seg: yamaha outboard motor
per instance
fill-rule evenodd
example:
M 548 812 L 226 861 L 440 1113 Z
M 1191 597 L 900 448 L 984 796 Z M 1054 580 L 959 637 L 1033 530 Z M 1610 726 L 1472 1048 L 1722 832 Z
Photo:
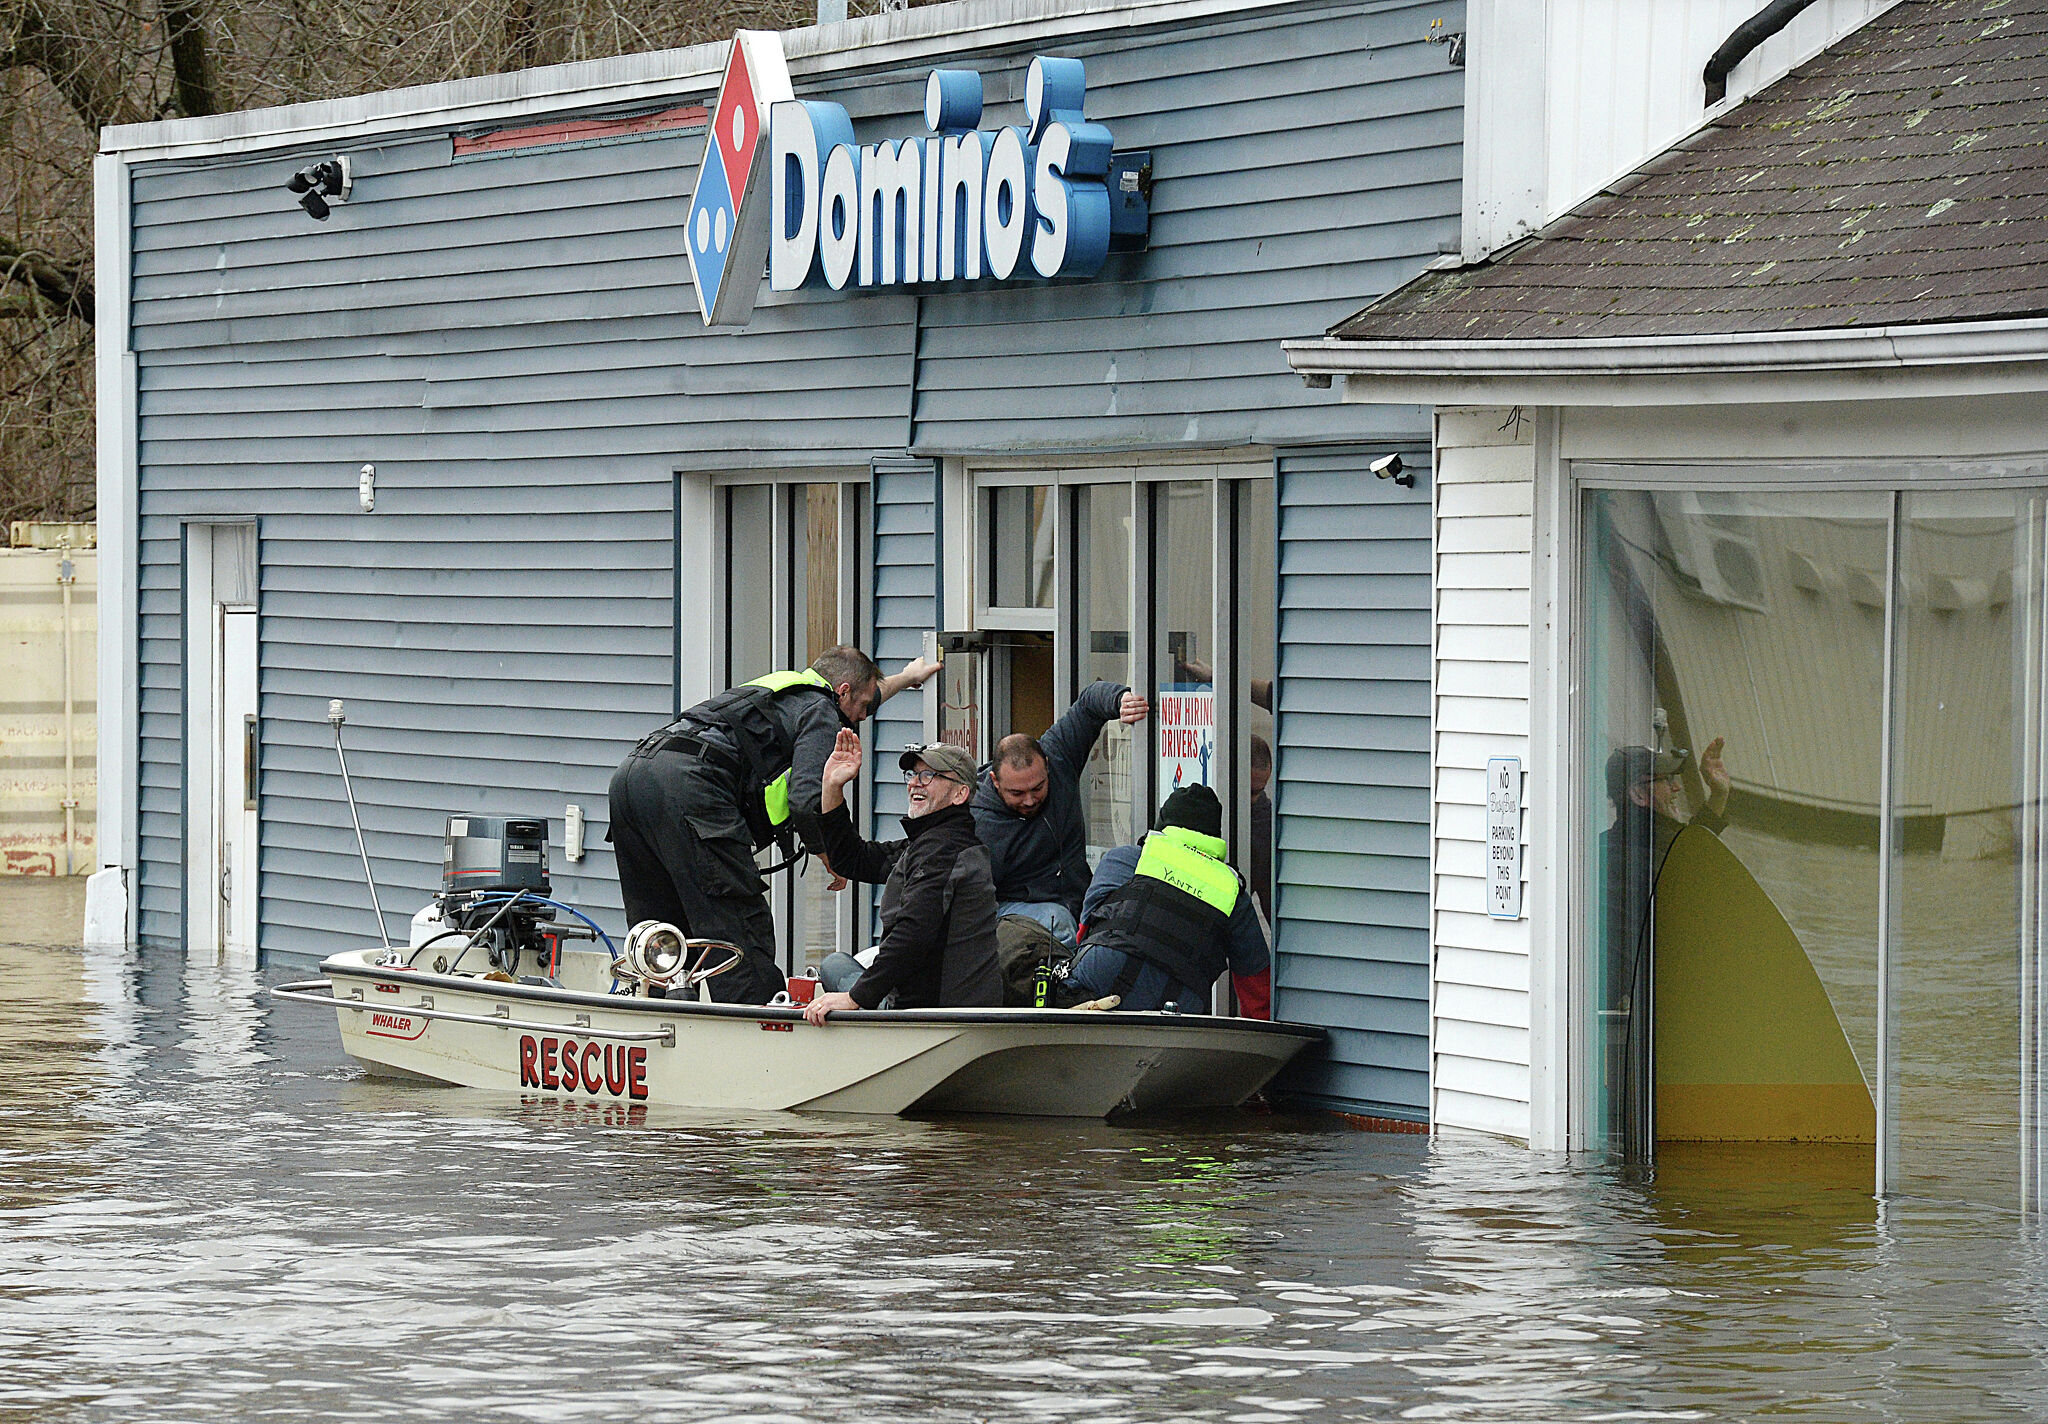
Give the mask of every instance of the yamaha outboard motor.
M 543 818 L 500 818 L 458 813 L 447 818 L 444 844 L 443 893 L 529 890 L 546 897 L 550 892 L 547 868 L 548 822 Z
M 587 938 L 587 932 L 556 925 L 547 865 L 548 821 L 540 817 L 495 817 L 464 813 L 447 817 L 444 841 L 443 879 L 433 918 L 446 928 L 433 937 L 448 941 L 433 967 L 440 973 L 481 947 L 492 967 L 517 978 L 523 961 L 535 973 L 551 972 L 564 937 Z

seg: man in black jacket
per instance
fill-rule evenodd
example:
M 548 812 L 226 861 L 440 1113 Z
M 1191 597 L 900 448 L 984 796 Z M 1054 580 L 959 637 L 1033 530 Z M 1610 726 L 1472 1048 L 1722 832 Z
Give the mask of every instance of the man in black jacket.
M 790 854 L 795 838 L 817 851 L 822 770 L 839 732 L 855 725 L 898 689 L 920 685 L 938 665 L 920 660 L 886 678 L 857 648 L 837 647 L 821 655 L 809 670 L 772 673 L 695 705 L 643 740 L 625 759 L 609 784 L 609 839 L 614 846 L 628 925 L 651 919 L 673 923 L 690 936 L 732 942 L 745 952 L 741 965 L 708 981 L 714 1000 L 733 1003 L 764 1003 L 785 986 L 775 955 L 773 922 L 754 852 L 774 843 Z
M 807 1021 L 822 1025 L 831 1011 L 880 1008 L 893 992 L 896 1008 L 1001 1006 L 1003 985 L 996 945 L 996 899 L 986 851 L 978 839 L 967 803 L 975 776 L 972 759 L 955 747 L 937 743 L 905 750 L 898 763 L 907 774 L 909 808 L 904 818 L 905 840 L 869 843 L 855 831 L 843 802 L 843 787 L 858 775 L 861 757 L 859 737 L 844 729 L 824 769 L 821 826 L 825 853 L 837 874 L 885 886 L 879 909 L 882 934 L 873 963 L 863 971 L 853 957 L 834 953 L 821 968 L 822 992 L 804 1010 Z
M 999 741 L 990 769 L 975 789 L 971 805 L 980 839 L 988 847 L 1001 915 L 1020 914 L 1042 922 L 1070 949 L 1076 941 L 1078 915 L 1092 875 L 1086 858 L 1087 828 L 1079 782 L 1101 729 L 1113 718 L 1131 726 L 1150 714 L 1148 700 L 1123 685 L 1100 680 L 1084 689 L 1072 707 L 1039 739 L 1016 734 Z

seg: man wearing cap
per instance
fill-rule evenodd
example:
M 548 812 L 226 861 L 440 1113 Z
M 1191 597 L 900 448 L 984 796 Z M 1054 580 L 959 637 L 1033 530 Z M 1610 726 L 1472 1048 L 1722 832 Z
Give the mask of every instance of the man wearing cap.
M 807 1021 L 822 1025 L 833 1010 L 876 1009 L 892 998 L 896 1008 L 1001 1006 L 1003 986 L 996 941 L 997 909 L 987 850 L 978 839 L 967 802 L 973 791 L 976 767 L 957 747 L 937 743 L 909 748 L 898 758 L 909 785 L 904 840 L 868 842 L 854 829 L 844 801 L 844 787 L 859 775 L 862 748 L 857 734 L 842 729 L 824 768 L 820 826 L 824 852 L 836 874 L 884 886 L 879 911 L 882 935 L 872 962 L 865 970 L 852 956 L 837 951 L 820 968 L 821 992 L 804 1010 Z
M 1628 1024 L 1646 1020 L 1652 988 L 1647 956 L 1656 885 L 1666 857 L 1679 833 L 1690 824 L 1717 835 L 1725 827 L 1731 780 L 1722 758 L 1725 738 L 1716 737 L 1699 757 L 1698 770 L 1706 791 L 1705 804 L 1697 814 L 1687 817 L 1683 773 L 1692 756 L 1685 750 L 1658 750 L 1637 744 L 1616 748 L 1605 762 L 1605 782 L 1615 819 L 1599 840 L 1600 873 L 1604 888 L 1604 982 L 1600 989 L 1603 1010 L 1629 1013 Z
M 774 929 L 756 851 L 772 844 L 791 857 L 796 839 L 816 850 L 821 771 L 838 731 L 855 725 L 895 692 L 920 685 L 938 670 L 938 663 L 920 659 L 886 678 L 863 651 L 843 646 L 826 650 L 807 670 L 772 673 L 698 703 L 643 739 L 623 761 L 610 783 L 608 840 L 614 845 L 627 924 L 650 919 L 671 922 L 690 936 L 731 942 L 744 952 L 737 968 L 707 981 L 713 999 L 733 1003 L 765 1003 L 785 986 L 775 959 Z
M 1122 684 L 1099 680 L 1085 688 L 1065 714 L 1040 738 L 1017 733 L 1002 739 L 971 803 L 980 837 L 989 850 L 1002 915 L 1019 914 L 1039 921 L 1067 946 L 1073 946 L 1083 897 L 1089 885 L 1086 813 L 1079 782 L 1101 730 L 1113 719 L 1132 726 L 1150 714 L 1149 701 Z
M 1228 967 L 1244 1017 L 1270 1018 L 1270 955 L 1251 895 L 1226 860 L 1221 803 L 1209 787 L 1191 784 L 1172 793 L 1161 808 L 1157 827 L 1135 846 L 1118 847 L 1105 854 L 1084 901 L 1082 948 L 1067 977 L 1068 998 L 1120 995 L 1119 1009 L 1148 1010 L 1169 1007 L 1184 1013 L 1208 1013 L 1210 985 Z

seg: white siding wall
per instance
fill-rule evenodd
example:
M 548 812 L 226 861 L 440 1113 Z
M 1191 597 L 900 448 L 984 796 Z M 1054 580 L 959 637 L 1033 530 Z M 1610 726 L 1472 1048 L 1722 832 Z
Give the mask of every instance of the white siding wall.
M 1467 198 L 1463 251 L 1470 262 L 1534 230 L 1697 128 L 1707 113 L 1701 76 L 1704 64 L 1737 25 L 1763 7 L 1764 0 L 1474 0 L 1468 8 L 1470 34 L 1465 183 Z M 1745 59 L 1729 76 L 1727 101 L 1733 103 L 1773 81 L 1898 0 L 1819 0 Z
M 1439 1129 L 1466 1129 L 1525 1139 L 1531 1135 L 1531 922 L 1489 919 L 1485 909 L 1486 821 L 1483 769 L 1489 756 L 1518 756 L 1530 768 L 1532 613 L 1535 470 L 1534 425 L 1509 412 L 1442 410 L 1437 419 L 1435 514 L 1433 701 L 1432 1121 Z

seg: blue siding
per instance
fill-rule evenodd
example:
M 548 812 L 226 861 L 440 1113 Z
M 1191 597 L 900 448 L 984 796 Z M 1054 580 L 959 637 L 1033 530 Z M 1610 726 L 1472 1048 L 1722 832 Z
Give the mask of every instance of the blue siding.
M 1330 1028 L 1330 1054 L 1291 1072 L 1281 1085 L 1290 1092 L 1356 1112 L 1423 1121 L 1428 1107 L 1429 822 L 1431 555 L 1428 444 L 1398 446 L 1417 478 L 1412 490 L 1372 477 L 1369 462 L 1396 447 L 1283 453 L 1279 460 L 1279 665 L 1276 768 L 1276 1014 Z
M 373 861 L 395 919 L 432 890 L 446 811 L 547 814 L 559 835 L 564 802 L 583 805 L 591 857 L 554 866 L 560 891 L 618 925 L 603 792 L 617 758 L 671 709 L 676 644 L 674 490 L 679 472 L 872 468 L 873 652 L 896 667 L 939 620 L 937 479 L 926 453 L 1258 449 L 1427 437 L 1417 409 L 1345 405 L 1288 373 L 1277 342 L 1322 329 L 1415 272 L 1458 233 L 1462 75 L 1420 37 L 1462 8 L 1400 0 L 1302 0 L 1168 26 L 1127 27 L 1114 15 L 1057 47 L 1090 61 L 1090 111 L 1155 158 L 1153 245 L 1088 282 L 886 295 L 767 294 L 745 331 L 704 330 L 680 242 L 703 130 L 454 161 L 450 135 L 431 128 L 342 145 L 355 162 L 355 198 L 322 224 L 304 217 L 282 182 L 335 143 L 136 168 L 132 340 L 139 368 L 141 782 L 138 929 L 151 940 L 182 937 L 182 525 L 194 519 L 261 522 L 262 934 L 264 950 L 324 954 L 371 932 L 325 717 L 328 697 L 348 700 L 351 756 Z M 1417 608 L 1401 542 L 1330 522 L 1360 516 L 1356 472 L 1329 480 L 1306 458 L 1281 478 L 1281 992 L 1387 1002 L 1389 1015 L 1346 1019 L 1330 1094 L 1370 1105 L 1407 1102 L 1392 1086 L 1409 961 L 1387 947 L 1359 958 L 1362 992 L 1290 982 L 1346 924 L 1406 946 L 1424 877 L 1404 840 L 1369 849 L 1350 787 L 1423 795 L 1406 703 L 1369 704 L 1412 673 L 1426 687 L 1427 639 L 1401 641 Z M 924 64 L 803 83 L 848 105 L 865 138 L 921 132 Z M 988 77 L 989 123 L 1017 122 L 1030 40 L 995 48 L 969 30 L 960 56 Z M 908 695 L 877 718 L 875 804 L 885 834 L 904 803 L 890 752 L 922 734 L 918 698 Z M 377 465 L 377 512 L 357 512 L 356 469 Z M 1386 614 L 1364 634 L 1348 618 L 1358 609 Z
M 1106 34 L 1060 45 L 1089 64 L 1088 114 L 1111 127 L 1118 149 L 1153 153 L 1151 246 L 1145 253 L 1114 256 L 1094 281 L 929 293 L 920 312 L 915 448 L 947 453 L 1124 447 L 1219 447 L 1401 437 L 1428 427 L 1415 408 L 1347 405 L 1304 386 L 1282 357 L 1280 341 L 1322 331 L 1413 276 L 1460 232 L 1463 77 L 1426 38 L 1432 20 L 1459 27 L 1462 6 L 1387 2 L 1318 4 L 1226 16 L 1156 34 Z M 1021 123 L 1021 67 L 989 76 L 989 122 Z
M 874 657 L 889 671 L 922 655 L 924 633 L 940 627 L 936 506 L 937 469 L 934 461 L 911 459 L 876 460 L 872 470 L 874 605 Z M 875 837 L 887 839 L 899 835 L 897 818 L 906 810 L 905 784 L 895 758 L 905 746 L 923 741 L 922 692 L 906 691 L 882 706 L 873 719 Z

